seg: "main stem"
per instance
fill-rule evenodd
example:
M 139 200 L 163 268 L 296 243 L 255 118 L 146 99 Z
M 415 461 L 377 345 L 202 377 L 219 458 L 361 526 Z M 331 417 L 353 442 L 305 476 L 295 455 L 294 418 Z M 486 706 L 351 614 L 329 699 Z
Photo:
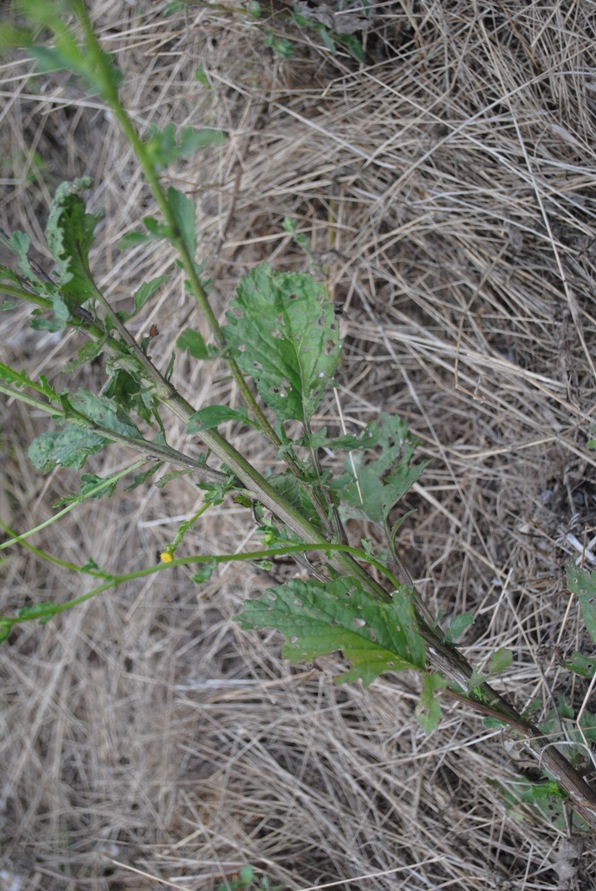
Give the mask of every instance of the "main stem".
M 501 720 L 519 737 L 567 793 L 574 808 L 596 832 L 596 794 L 579 773 L 538 729 L 524 719 L 498 694 L 487 684 L 483 684 L 470 695 L 451 690 L 448 694 L 467 703 L 478 712 Z M 178 250 L 192 290 L 219 347 L 225 350 L 225 339 L 197 273 L 195 263 L 181 234 L 155 169 L 113 86 L 99 43 L 91 25 L 84 1 L 77 4 L 88 48 L 103 76 L 106 99 L 119 121 L 136 154 L 159 206 L 170 230 L 176 234 L 172 241 Z M 326 541 L 319 531 L 292 505 L 288 502 L 216 431 L 204 431 L 199 434 L 205 445 L 213 451 L 257 498 L 304 541 L 313 544 Z M 465 691 L 472 673 L 472 667 L 429 621 L 427 612 L 414 591 L 419 632 L 425 641 L 430 665 L 453 684 Z M 145 373 L 152 379 L 160 395 L 178 417 L 187 422 L 194 410 L 154 368 L 148 368 L 148 359 L 144 357 L 143 365 Z M 330 559 L 334 567 L 344 574 L 356 577 L 373 596 L 385 600 L 390 596 L 349 554 L 338 552 Z M 228 357 L 228 363 L 233 377 L 266 436 L 276 445 L 280 445 L 279 439 L 255 399 L 233 357 Z M 295 473 L 300 471 L 289 455 Z

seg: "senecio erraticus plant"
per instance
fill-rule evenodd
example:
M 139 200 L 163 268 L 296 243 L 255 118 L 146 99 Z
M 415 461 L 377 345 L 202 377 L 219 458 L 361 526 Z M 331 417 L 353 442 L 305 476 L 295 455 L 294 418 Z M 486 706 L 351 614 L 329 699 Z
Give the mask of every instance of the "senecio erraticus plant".
M 467 705 L 492 726 L 500 726 L 532 751 L 547 780 L 525 799 L 537 805 L 541 797 L 569 804 L 579 828 L 596 830 L 596 793 L 585 780 L 580 756 L 594 737 L 594 727 L 577 722 L 578 733 L 565 758 L 548 736 L 549 726 L 537 727 L 492 688 L 488 680 L 511 664 L 511 652 L 497 649 L 485 674 L 474 670 L 454 643 L 474 618 L 468 614 L 457 617 L 445 631 L 430 614 L 404 570 L 393 573 L 364 540 L 359 548 L 348 547 L 341 517 L 364 516 L 384 527 L 394 566 L 399 567 L 394 541 L 399 524 L 390 520 L 397 502 L 421 474 L 424 464 L 414 462 L 415 444 L 401 420 L 384 413 L 358 435 L 329 436 L 326 428 L 313 429 L 311 421 L 330 385 L 342 351 L 337 322 L 323 286 L 306 274 L 279 273 L 262 263 L 241 281 L 222 328 L 211 308 L 196 255 L 195 204 L 180 190 L 162 185 L 160 174 L 173 161 L 226 137 L 220 131 L 165 128 L 140 135 L 119 99 L 119 70 L 98 41 L 83 0 L 20 0 L 25 25 L 2 28 L 3 43 L 26 48 L 42 70 L 65 70 L 75 75 L 106 103 L 129 141 L 158 207 L 159 218 L 144 217 L 142 231 L 126 236 L 127 246 L 155 239 L 169 241 L 185 274 L 187 291 L 211 329 L 211 344 L 190 328 L 181 333 L 177 345 L 198 361 L 225 360 L 244 400 L 244 409 L 212 405 L 197 411 L 172 384 L 173 361 L 161 370 L 149 356 L 150 337 L 136 340 L 126 325 L 166 281 L 163 276 L 139 285 L 131 312 L 114 311 L 96 284 L 88 257 L 99 216 L 86 211 L 84 192 L 93 186 L 87 178 L 60 185 L 53 200 L 45 233 L 53 264 L 49 273 L 29 258 L 29 238 L 21 232 L 2 233 L 2 240 L 16 258 L 16 269 L 0 266 L 0 285 L 6 310 L 24 301 L 32 305 L 31 327 L 56 332 L 76 328 L 86 342 L 63 370 L 69 373 L 102 354 L 108 377 L 103 391 L 56 389 L 45 376 L 35 380 L 1 361 L 0 391 L 53 418 L 55 429 L 41 434 L 29 447 L 30 460 L 43 473 L 57 466 L 81 469 L 89 456 L 116 442 L 138 453 L 132 486 L 142 485 L 165 464 L 195 474 L 204 495 L 204 509 L 183 525 L 159 564 L 120 577 L 104 572 L 92 561 L 70 568 L 97 580 L 97 585 L 73 601 L 25 605 L 16 615 L 0 617 L 0 639 L 7 640 L 14 625 L 31 620 L 43 621 L 121 583 L 180 565 L 197 564 L 195 581 L 202 582 L 217 564 L 235 560 L 269 560 L 288 553 L 309 566 L 310 579 L 295 578 L 246 603 L 238 620 L 243 629 L 275 628 L 285 636 L 284 656 L 299 662 L 341 650 L 349 667 L 338 680 L 369 684 L 382 673 L 415 670 L 422 681 L 417 716 L 427 733 L 438 726 L 442 696 Z M 234 555 L 175 557 L 181 539 L 205 508 L 220 503 L 228 495 L 259 517 L 265 542 L 262 550 Z M 264 476 L 217 429 L 230 419 L 255 429 L 273 446 L 284 471 Z M 596 641 L 596 579 L 573 567 L 569 588 L 577 595 L 588 630 Z M 80 492 L 63 502 L 53 521 L 86 499 L 111 495 L 128 469 L 105 479 L 83 473 Z M 170 411 L 207 447 L 199 460 L 168 446 L 166 415 Z M 336 477 L 319 462 L 322 449 L 346 453 L 346 472 Z M 576 653 L 567 667 L 587 677 L 594 677 L 594 662 Z M 1 547 L 19 545 L 48 558 L 27 541 L 36 530 L 18 534 L 6 529 L 11 537 Z M 54 41 L 37 44 L 34 34 L 52 32 Z

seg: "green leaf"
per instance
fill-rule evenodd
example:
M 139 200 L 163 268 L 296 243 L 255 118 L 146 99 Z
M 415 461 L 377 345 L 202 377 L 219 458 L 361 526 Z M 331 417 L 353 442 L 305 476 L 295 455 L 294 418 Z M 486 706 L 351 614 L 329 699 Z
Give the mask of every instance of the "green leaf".
M 223 144 L 227 139 L 227 134 L 223 131 L 207 128 L 196 130 L 192 128 L 184 128 L 177 134 L 174 125 L 170 123 L 161 130 L 154 127 L 145 145 L 151 161 L 157 170 L 161 170 L 180 158 L 186 157 L 205 147 Z
M 491 657 L 488 668 L 486 672 L 473 671 L 468 683 L 468 690 L 471 691 L 477 688 L 484 682 L 507 669 L 512 664 L 513 658 L 512 651 L 506 648 L 499 648 Z
M 69 424 L 57 432 L 46 432 L 37 437 L 30 445 L 28 451 L 29 457 L 36 468 L 48 473 L 57 465 L 78 469 L 84 465 L 88 456 L 101 450 L 107 444 L 105 439 L 92 431 Z
M 204 128 L 199 130 L 195 130 L 191 128 L 182 129 L 179 151 L 179 157 L 183 157 L 191 154 L 200 149 L 215 145 L 223 145 L 228 139 L 228 135 L 223 131 L 210 128 Z
M 202 85 L 209 87 L 211 86 L 209 79 L 203 67 L 204 66 L 199 66 L 195 71 L 195 80 Z
M 378 523 L 385 523 L 394 505 L 420 477 L 427 463 L 423 462 L 416 465 L 411 464 L 417 443 L 408 433 L 405 421 L 383 412 L 378 422 L 373 422 L 364 430 L 360 440 L 362 449 L 379 448 L 378 456 L 365 464 L 361 461 L 355 462 L 357 479 L 350 464 L 346 464 L 347 472 L 332 482 L 330 488 L 337 493 L 343 502 L 351 506 L 358 515 L 363 515 Z
M 569 660 L 563 663 L 565 668 L 581 676 L 591 679 L 596 672 L 596 656 L 588 657 L 574 650 Z
M 31 282 L 37 283 L 39 278 L 30 265 L 28 255 L 30 244 L 30 240 L 28 235 L 19 231 L 14 231 L 9 239 L 4 237 L 0 234 L 0 243 L 3 243 L 17 257 L 20 270 L 27 280 Z M 4 274 L 11 273 L 11 279 L 15 274 L 6 267 L 1 267 Z
M 270 589 L 261 598 L 246 602 L 243 613 L 237 619 L 243 628 L 275 628 L 286 636 L 283 657 L 296 661 L 309 660 L 341 650 L 352 667 L 339 677 L 339 683 L 361 679 L 365 687 L 383 672 L 423 667 L 425 663 L 425 646 L 417 631 L 412 607 L 407 591 L 398 591 L 390 602 L 381 603 L 365 592 L 355 579 L 340 578 L 330 582 L 291 580 L 279 587 Z
M 580 606 L 581 614 L 587 630 L 593 642 L 596 643 L 596 572 L 592 573 L 574 566 L 568 569 L 567 574 L 567 579 L 569 591 L 577 596 Z
M 136 426 L 123 412 L 119 411 L 116 405 L 109 399 L 98 396 L 87 390 L 79 390 L 71 400 L 71 404 L 75 410 L 91 421 L 107 430 L 132 439 L 142 439 L 140 432 Z
M 87 341 L 79 350 L 76 357 L 65 364 L 61 370 L 65 373 L 70 373 L 82 365 L 90 362 L 103 352 L 105 344 L 105 338 L 97 341 L 93 340 Z
M 499 648 L 492 656 L 489 662 L 488 676 L 492 677 L 506 670 L 513 663 L 513 655 L 512 651 L 506 648 Z
M 102 56 L 103 70 L 97 65 L 95 56 L 84 46 L 80 46 L 69 28 L 67 13 L 73 11 L 75 4 L 69 0 L 18 0 L 18 7 L 30 19 L 54 31 L 54 47 L 32 45 L 32 38 L 23 33 L 23 45 L 27 47 L 30 54 L 36 61 L 39 70 L 44 71 L 64 70 L 70 72 L 83 80 L 91 90 L 106 97 L 110 87 L 117 88 L 121 80 L 121 75 L 115 66 L 111 56 L 101 50 L 96 51 Z
M 213 405 L 204 408 L 194 413 L 189 420 L 186 428 L 189 433 L 199 432 L 209 430 L 229 421 L 237 420 L 250 425 L 246 409 L 242 408 L 236 410 L 232 409 L 227 406 Z
M 274 53 L 284 60 L 291 58 L 294 54 L 295 47 L 291 41 L 285 38 L 276 36 L 268 27 L 263 30 L 263 38 L 265 46 L 270 47 Z
M 193 582 L 198 585 L 202 584 L 210 580 L 211 577 L 217 566 L 217 561 L 213 560 L 205 563 L 199 564 L 198 567 L 191 576 Z
M 193 358 L 201 360 L 209 358 L 209 353 L 208 348 L 201 334 L 193 329 L 187 329 L 177 338 L 177 347 L 182 350 L 188 350 Z
M 193 201 L 185 196 L 183 193 L 173 187 L 169 187 L 167 191 L 167 199 L 174 216 L 179 233 L 191 257 L 194 258 L 196 251 L 195 205 Z
M 262 264 L 241 280 L 236 299 L 227 315 L 228 324 L 224 331 L 227 342 L 240 368 L 255 380 L 261 398 L 276 414 L 280 421 L 295 419 L 307 424 L 319 406 L 337 365 L 341 348 L 332 306 L 322 286 L 309 276 L 296 273 L 277 274 L 266 264 Z
M 163 284 L 169 280 L 170 276 L 166 275 L 161 275 L 145 283 L 138 288 L 133 297 L 134 301 L 134 310 L 131 312 L 126 312 L 119 314 L 122 321 L 127 321 L 135 316 L 144 306 L 153 295 L 161 288 Z
M 470 612 L 467 612 L 454 617 L 445 631 L 445 636 L 447 641 L 452 642 L 457 641 L 475 621 L 474 613 Z
M 106 370 L 109 376 L 109 381 L 102 391 L 103 398 L 111 402 L 126 414 L 134 409 L 146 423 L 151 424 L 155 419 L 152 415 L 151 409 L 152 395 L 147 390 L 143 390 L 142 383 L 137 374 L 132 374 L 123 368 L 114 366 L 110 361 L 106 361 Z
M 117 246 L 120 250 L 125 251 L 131 248 L 148 242 L 153 240 L 157 237 L 152 234 L 147 234 L 140 232 L 133 232 L 125 234 L 119 241 Z
M 66 314 L 96 295 L 97 291 L 89 268 L 88 253 L 93 240 L 94 231 L 102 214 L 87 214 L 80 193 L 92 185 L 91 178 L 82 178 L 69 182 L 62 183 L 58 188 L 51 207 L 45 234 L 50 251 L 56 262 L 59 274 L 59 286 L 64 299 Z M 55 303 L 55 314 L 60 315 Z
M 422 687 L 420 699 L 416 711 L 416 715 L 425 733 L 428 735 L 437 729 L 440 719 L 440 701 L 436 693 L 447 686 L 447 681 L 439 675 L 435 673 L 423 675 Z
M 135 475 L 131 484 L 126 487 L 125 491 L 131 491 L 142 485 L 164 465 L 162 461 L 154 463 L 150 468 Z
M 276 474 L 269 477 L 268 481 L 276 490 L 281 495 L 305 516 L 311 524 L 321 531 L 323 531 L 323 526 L 321 519 L 305 486 L 300 480 L 298 480 L 293 472 L 289 470 L 282 474 Z
M 118 478 L 103 478 L 93 474 L 83 474 L 81 478 L 82 485 L 79 493 L 63 497 L 54 503 L 53 507 L 56 509 L 70 503 L 79 503 L 89 499 L 99 499 L 103 497 L 111 497 L 116 489 L 118 482 Z
M 39 619 L 39 624 L 46 624 L 52 616 L 47 614 L 39 616 L 40 612 L 44 613 L 48 610 L 55 610 L 57 604 L 47 601 L 41 601 L 37 603 L 23 607 L 16 614 L 22 619 Z

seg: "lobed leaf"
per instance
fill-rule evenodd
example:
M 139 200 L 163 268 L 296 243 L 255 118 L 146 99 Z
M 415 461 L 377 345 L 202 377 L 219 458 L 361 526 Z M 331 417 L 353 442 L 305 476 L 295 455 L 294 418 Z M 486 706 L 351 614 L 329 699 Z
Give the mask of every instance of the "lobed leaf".
M 192 357 L 200 360 L 209 358 L 209 351 L 203 337 L 198 331 L 191 329 L 185 329 L 177 340 L 177 347 L 182 350 L 188 350 Z
M 261 398 L 275 413 L 279 421 L 295 419 L 307 424 L 319 406 L 339 360 L 341 346 L 332 306 L 322 286 L 309 276 L 296 273 L 277 274 L 266 264 L 261 264 L 243 279 L 227 316 L 228 324 L 224 329 L 225 338 L 243 372 L 254 379 Z
M 352 667 L 339 677 L 338 682 L 361 680 L 366 687 L 383 672 L 423 667 L 425 663 L 425 645 L 418 632 L 410 598 L 405 590 L 397 591 L 391 601 L 384 603 L 376 600 L 362 588 L 357 579 L 341 578 L 330 582 L 291 580 L 281 586 L 271 589 L 258 599 L 246 602 L 242 614 L 236 619 L 244 629 L 272 627 L 283 633 L 286 639 L 282 655 L 294 661 L 310 660 L 341 650 Z
M 163 129 L 153 128 L 149 138 L 145 144 L 150 158 L 157 170 L 164 168 L 178 159 L 186 157 L 205 147 L 224 144 L 228 137 L 224 131 L 208 128 L 197 130 L 193 128 L 183 128 L 178 134 L 173 124 L 169 123 Z
M 32 442 L 28 450 L 29 457 L 36 468 L 44 472 L 48 472 L 58 465 L 76 469 L 82 468 L 88 456 L 101 450 L 106 444 L 106 440 L 95 432 L 69 424 L 59 431 L 43 433 Z
M 175 219 L 178 229 L 178 233 L 181 237 L 191 257 L 194 258 L 196 251 L 195 205 L 193 201 L 181 192 L 173 187 L 169 187 L 167 191 L 167 198 Z
M 580 607 L 582 617 L 588 632 L 593 642 L 596 643 L 596 572 L 591 573 L 586 570 L 573 566 L 568 569 L 567 574 L 567 579 L 569 591 L 577 596 Z
M 409 433 L 403 419 L 382 412 L 378 421 L 370 423 L 355 443 L 355 437 L 343 437 L 335 442 L 337 446 L 351 451 L 378 448 L 378 456 L 365 464 L 362 459 L 356 462 L 356 478 L 352 466 L 348 465 L 347 472 L 332 482 L 330 488 L 340 496 L 342 501 L 351 506 L 356 512 L 382 524 L 386 522 L 392 509 L 396 503 L 420 477 L 427 463 L 421 462 L 415 466 L 411 464 L 417 443 Z
M 420 699 L 416 709 L 416 715 L 424 731 L 428 735 L 437 729 L 440 719 L 440 700 L 436 693 L 443 689 L 447 686 L 447 681 L 439 675 L 435 673 L 429 673 L 424 675 L 423 679 Z
M 26 46 L 29 53 L 36 62 L 39 71 L 67 71 L 81 79 L 91 92 L 100 94 L 105 98 L 109 98 L 110 89 L 116 89 L 122 80 L 122 76 L 115 64 L 111 55 L 97 47 L 95 54 L 90 53 L 87 47 L 80 46 L 68 25 L 67 13 L 73 11 L 80 17 L 79 4 L 69 0 L 18 0 L 17 5 L 31 21 L 36 21 L 54 32 L 54 46 L 33 45 L 33 32 L 21 31 L 21 45 Z M 101 57 L 102 66 L 98 65 L 97 54 Z
M 571 658 L 563 663 L 565 668 L 581 676 L 591 679 L 596 672 L 596 656 L 589 657 L 576 651 L 573 651 Z
M 245 408 L 241 407 L 236 410 L 227 406 L 219 405 L 211 405 L 199 410 L 192 415 L 187 424 L 187 432 L 191 433 L 209 430 L 229 421 L 237 420 L 249 425 L 251 423 Z
M 57 189 L 51 208 L 45 232 L 48 247 L 57 264 L 59 276 L 58 284 L 64 299 L 66 315 L 97 294 L 97 290 L 89 268 L 88 253 L 94 237 L 94 232 L 102 214 L 87 214 L 81 193 L 92 186 L 91 178 L 85 177 L 61 184 Z M 58 308 L 55 304 L 55 314 L 59 314 Z
M 88 419 L 109 431 L 134 439 L 142 439 L 140 432 L 136 426 L 110 399 L 98 396 L 87 390 L 80 390 L 72 397 L 71 402 L 74 409 Z

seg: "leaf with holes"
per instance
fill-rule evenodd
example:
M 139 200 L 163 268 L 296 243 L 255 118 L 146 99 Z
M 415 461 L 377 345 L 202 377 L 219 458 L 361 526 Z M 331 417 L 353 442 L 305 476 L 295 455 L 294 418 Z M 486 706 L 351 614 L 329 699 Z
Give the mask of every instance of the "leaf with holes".
M 322 286 L 309 276 L 296 273 L 277 274 L 266 264 L 262 264 L 241 280 L 236 299 L 227 315 L 228 323 L 224 330 L 226 341 L 241 369 L 255 380 L 260 397 L 275 413 L 279 421 L 295 419 L 307 424 L 319 405 L 337 365 L 341 347 L 332 305 Z
M 569 591 L 577 596 L 580 606 L 581 614 L 587 630 L 594 643 L 596 643 L 596 572 L 592 573 L 574 566 L 568 569 L 567 574 L 567 579 Z
M 91 178 L 86 177 L 63 183 L 57 189 L 50 211 L 45 233 L 48 246 L 56 262 L 59 275 L 59 285 L 67 307 L 70 311 L 97 295 L 97 290 L 90 271 L 88 255 L 94 236 L 94 232 L 102 214 L 88 214 L 81 193 L 92 186 Z
M 29 457 L 36 468 L 48 473 L 57 465 L 76 469 L 83 467 L 88 456 L 100 451 L 106 444 L 106 440 L 98 434 L 90 430 L 68 424 L 59 431 L 43 433 L 32 442 L 28 450 Z
M 573 651 L 570 659 L 563 663 L 564 667 L 573 672 L 581 676 L 591 679 L 596 672 L 596 656 L 589 657 L 576 651 Z
M 352 438 L 346 436 L 347 445 L 342 445 L 351 451 L 377 448 L 377 456 L 365 464 L 363 459 L 355 461 L 356 477 L 353 469 L 349 464 L 347 472 L 332 482 L 331 489 L 337 492 L 343 501 L 349 505 L 357 515 L 362 515 L 378 523 L 386 522 L 392 509 L 396 503 L 418 479 L 426 466 L 426 461 L 413 466 L 412 461 L 417 442 L 409 433 L 403 419 L 382 412 L 378 422 L 373 422 L 361 433 L 360 446 L 356 446 Z
M 274 628 L 284 634 L 286 641 L 282 655 L 293 661 L 311 660 L 341 650 L 352 667 L 337 679 L 341 683 L 361 679 L 365 687 L 384 672 L 425 667 L 425 645 L 417 630 L 413 609 L 407 590 L 396 591 L 391 601 L 382 604 L 365 591 L 356 579 L 342 578 L 327 583 L 294 579 L 281 586 L 269 590 L 260 598 L 246 603 L 242 614 L 236 619 L 244 629 Z

